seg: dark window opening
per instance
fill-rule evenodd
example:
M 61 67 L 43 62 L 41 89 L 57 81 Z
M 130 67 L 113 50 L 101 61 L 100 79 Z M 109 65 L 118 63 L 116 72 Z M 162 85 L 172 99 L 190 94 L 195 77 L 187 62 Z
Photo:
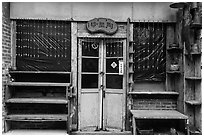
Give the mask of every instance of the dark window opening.
M 107 88 L 114 89 L 122 89 L 123 87 L 123 76 L 119 75 L 115 75 L 107 74 L 106 77 L 106 84 Z
M 82 74 L 82 79 L 81 80 L 82 84 L 82 88 L 98 88 L 98 74 Z
M 163 23 L 148 23 L 150 22 L 144 23 L 139 22 L 134 24 L 133 32 L 134 30 L 133 36 L 134 44 L 133 42 L 134 54 L 134 81 L 163 81 L 165 80 L 166 62 L 166 31 L 165 24 Z
M 71 22 L 61 21 L 38 20 L 17 20 L 16 23 L 16 45 L 17 43 L 16 52 L 16 62 L 17 70 L 28 71 L 71 71 Z

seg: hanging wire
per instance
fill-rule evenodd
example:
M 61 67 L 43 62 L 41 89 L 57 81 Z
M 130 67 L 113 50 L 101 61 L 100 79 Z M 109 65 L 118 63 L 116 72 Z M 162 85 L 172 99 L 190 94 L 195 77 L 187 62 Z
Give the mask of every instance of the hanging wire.
M 159 55 L 159 40 L 158 42 L 159 39 L 161 31 L 159 25 L 160 24 L 158 19 L 157 25 L 158 31 L 156 32 L 158 32 L 157 36 L 159 37 L 157 39 L 158 43 L 157 41 L 157 47 L 156 45 L 157 49 L 156 54 Z M 159 58 L 161 57 L 157 56 L 157 71 L 159 68 Z
M 22 20 L 22 30 L 21 34 L 22 32 L 21 45 L 21 56 L 23 56 L 23 52 L 24 40 L 24 25 Z
M 119 44 L 120 46 L 119 38 L 116 43 L 116 49 L 115 47 L 116 53 L 117 58 L 119 58 Z
M 139 40 L 139 48 L 141 45 L 141 40 L 140 42 L 141 36 L 141 28 L 140 24 L 141 26 L 140 21 L 139 19 L 139 38 L 138 36 Z M 135 61 L 140 61 L 140 55 L 139 56 L 137 54 L 137 59 L 139 59 Z M 140 63 L 138 63 L 138 68 L 140 71 Z M 139 49 L 138 53 L 139 51 L 139 55 L 140 53 L 140 51 Z
M 35 38 L 34 37 L 36 36 L 35 31 L 36 27 L 35 29 L 35 20 L 33 20 L 33 28 L 32 28 L 33 42 L 31 49 L 32 48 L 31 52 L 32 50 L 31 57 L 34 57 L 35 51 L 34 52 L 35 47 L 34 49 L 35 42 Z
M 112 53 L 113 55 L 112 50 L 112 40 L 110 38 L 110 46 L 109 44 L 110 48 L 110 57 L 112 57 Z
M 115 48 L 117 46 L 117 42 L 114 42 L 113 40 L 113 57 L 116 57 L 116 53 Z M 116 40 L 117 40 L 117 39 L 116 38 Z
M 37 35 L 41 36 L 39 35 L 42 35 L 38 32 L 40 32 L 39 20 L 37 20 L 37 32 L 38 30 Z M 39 44 L 37 44 L 37 56 L 39 59 Z
M 23 56 L 27 57 L 27 37 L 28 33 L 27 35 L 28 31 L 27 29 L 28 29 L 27 25 L 27 21 L 25 21 L 25 34 L 24 45 L 24 49 L 25 53 L 24 51 L 25 55 Z
M 55 52 L 55 57 L 58 58 L 58 45 L 59 41 L 58 36 L 58 21 L 56 21 L 56 31 L 55 29 L 56 33 L 55 38 L 56 42 L 55 46 L 55 50 L 56 54 Z
M 20 56 L 23 56 L 21 55 L 22 53 L 22 38 L 23 32 L 22 31 L 23 29 L 22 24 L 22 20 L 20 20 L 20 36 L 21 34 L 20 41 L 20 46 L 19 44 L 20 50 Z
M 108 41 L 109 43 L 109 39 L 105 40 L 107 41 L 106 44 L 106 57 L 109 56 L 109 52 L 110 50 L 108 44 L 109 46 Z
M 49 33 L 50 40 L 51 44 L 49 44 L 49 49 L 47 51 L 47 56 L 50 57 L 54 57 L 53 52 L 54 54 L 54 46 L 53 48 L 54 44 L 53 43 L 55 43 L 55 41 L 53 42 L 53 40 L 52 40 L 54 37 L 54 30 L 55 22 L 51 21 L 50 21 L 48 26 L 48 19 L 46 22 L 45 29 L 45 33 L 47 37 L 48 35 L 47 34 Z
M 165 46 L 164 41 L 165 43 L 164 38 L 164 24 L 162 20 L 162 48 L 161 53 L 164 54 L 164 47 L 165 49 L 164 44 Z M 162 62 L 164 59 L 164 57 L 162 57 Z
M 23 38 L 22 36 L 22 58 L 24 56 L 24 52 L 25 40 L 25 29 L 24 20 L 22 23 L 22 29 L 23 29 L 22 34 Z
M 150 65 L 149 60 L 150 62 L 149 58 L 150 50 L 149 51 L 150 41 L 150 32 L 151 34 L 150 30 L 149 21 L 148 19 L 148 28 L 149 34 L 148 41 L 147 46 L 148 44 L 147 57 L 147 69 L 149 69 L 149 63 Z
M 31 38 L 31 33 L 30 29 L 32 28 L 31 23 L 30 19 L 29 21 L 28 19 L 28 52 L 27 56 L 30 57 L 30 52 Z
M 31 43 L 29 47 L 30 50 L 29 57 L 32 57 L 33 49 L 32 47 L 34 42 L 33 37 L 33 30 L 34 26 L 33 21 L 29 21 L 31 22 L 30 25 L 31 23 L 30 32 L 30 43 Z
M 54 28 L 55 34 L 54 39 L 56 39 L 57 35 L 57 21 L 55 19 L 55 30 Z M 57 58 L 57 47 L 55 43 L 54 48 L 54 57 Z M 57 42 L 57 41 L 56 40 L 56 42 Z
M 61 42 L 62 48 L 61 46 L 62 51 L 61 55 L 62 59 L 64 57 L 62 53 L 64 52 L 64 22 L 63 20 L 61 27 L 61 33 L 62 39 L 61 37 Z
M 147 24 L 144 19 L 144 36 L 142 49 L 143 54 L 142 52 L 142 58 L 141 62 L 142 66 L 142 69 L 145 70 L 145 59 L 144 61 L 145 56 L 145 52 L 146 48 L 144 47 L 146 47 L 147 37 L 147 30 L 146 26 L 147 28 L 146 24 Z

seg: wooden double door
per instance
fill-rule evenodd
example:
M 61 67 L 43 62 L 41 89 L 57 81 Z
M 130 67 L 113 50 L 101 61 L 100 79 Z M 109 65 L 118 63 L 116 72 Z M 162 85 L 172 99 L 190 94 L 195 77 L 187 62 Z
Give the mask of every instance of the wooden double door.
M 78 41 L 78 99 L 79 121 L 79 130 L 85 131 L 86 130 L 122 130 L 124 129 L 125 111 L 125 63 L 126 41 L 123 39 L 103 39 L 83 38 L 79 38 Z

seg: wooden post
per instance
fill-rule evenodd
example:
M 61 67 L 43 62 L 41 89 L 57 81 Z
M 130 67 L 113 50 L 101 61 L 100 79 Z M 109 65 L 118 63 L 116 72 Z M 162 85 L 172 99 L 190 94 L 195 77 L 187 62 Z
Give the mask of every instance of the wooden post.
M 134 116 L 132 116 L 132 123 L 133 131 L 133 135 L 137 135 L 136 126 L 136 121 Z
M 130 35 L 130 18 L 128 18 L 127 21 L 127 37 L 126 52 L 126 59 L 127 66 L 126 69 L 127 67 L 126 71 L 127 69 L 126 74 L 126 82 L 127 92 L 129 92 L 129 49 Z
M 187 135 L 190 135 L 189 130 L 189 120 L 187 118 L 185 121 L 185 126 L 187 133 Z
M 11 125 L 10 121 L 8 121 L 4 119 L 4 131 L 5 133 L 9 131 L 11 127 Z
M 169 45 L 174 43 L 174 29 L 172 25 L 171 26 L 169 25 L 167 26 L 166 35 L 166 48 L 167 49 L 171 46 Z M 169 74 L 166 74 L 166 84 L 165 88 L 166 86 L 166 91 L 173 91 L 175 86 L 174 83 L 175 82 L 171 80 L 173 79 L 167 75 Z M 168 51 L 166 49 L 166 70 L 167 72 L 169 69 L 171 64 L 170 60 L 171 62 L 171 57 Z
M 74 98 L 77 100 L 78 87 L 77 82 L 78 67 L 77 62 L 78 62 L 77 53 L 77 47 L 78 49 L 77 40 L 77 23 L 75 22 L 71 22 L 71 71 L 72 73 L 71 78 L 70 80 L 72 85 L 74 89 L 73 95 L 77 98 Z M 75 100 L 71 101 L 71 105 L 74 106 L 78 105 L 77 104 L 76 102 L 73 101 Z M 73 119 L 76 119 L 77 122 L 78 116 L 78 115 L 74 115 Z M 78 113 L 78 109 L 76 106 L 77 110 L 76 108 L 76 113 Z
M 125 102 L 124 100 L 125 104 L 125 110 L 124 108 L 125 112 L 125 121 L 127 122 L 123 122 L 127 124 L 125 125 L 124 123 L 124 127 L 127 128 L 128 126 L 129 125 L 130 125 L 128 118 L 129 114 L 128 115 L 129 110 L 128 112 L 127 99 L 127 95 L 129 91 L 130 87 L 129 86 L 129 48 L 130 36 L 131 38 L 130 33 L 130 18 L 128 18 L 127 21 L 127 34 L 126 38 L 127 36 L 126 48 L 125 59 L 126 59 L 124 64 L 126 64 L 125 79 L 125 89 L 126 87 L 125 91 L 125 95 L 124 93 L 125 97 L 124 96 Z
M 72 124 L 70 119 L 71 111 L 71 106 L 70 108 L 71 104 L 70 97 L 71 93 L 69 92 L 71 92 L 70 87 L 67 86 L 66 88 L 66 92 L 67 106 L 67 133 L 70 134 L 71 130 L 71 124 Z

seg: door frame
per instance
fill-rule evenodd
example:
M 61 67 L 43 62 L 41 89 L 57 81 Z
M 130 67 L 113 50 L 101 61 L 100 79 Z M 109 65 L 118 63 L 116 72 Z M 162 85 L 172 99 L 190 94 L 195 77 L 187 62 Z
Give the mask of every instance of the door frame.
M 126 38 L 116 38 L 122 41 L 123 41 L 123 61 L 124 65 L 123 84 L 122 103 L 122 131 L 125 130 L 126 110 L 126 98 L 127 92 L 126 94 L 127 88 L 127 70 L 127 50 L 126 45 L 127 47 L 127 42 Z M 79 39 L 83 39 L 83 37 L 76 37 L 78 38 L 74 40 L 77 40 L 77 65 L 77 75 L 78 73 L 77 80 L 78 81 L 77 85 L 78 93 L 77 91 L 78 97 L 78 130 L 81 130 L 81 87 L 81 74 L 78 68 L 78 67 L 82 65 L 80 59 L 81 61 L 81 57 L 79 57 L 79 48 L 80 44 L 79 43 Z M 99 69 L 101 69 L 100 62 L 99 60 Z M 103 117 L 102 123 L 104 126 L 104 119 Z M 97 37 L 87 37 L 90 38 L 96 38 L 97 40 Z M 98 84 L 100 83 L 100 77 L 99 79 Z M 104 41 L 105 40 L 102 40 L 102 44 Z M 103 113 L 102 115 L 105 117 L 105 116 Z M 111 39 L 115 39 L 115 37 L 114 38 Z M 99 55 L 100 57 L 100 52 Z M 102 110 L 101 108 L 100 111 Z M 86 37 L 85 35 L 84 37 Z M 105 59 L 104 60 L 105 62 Z M 100 125 L 100 122 L 99 123 Z

